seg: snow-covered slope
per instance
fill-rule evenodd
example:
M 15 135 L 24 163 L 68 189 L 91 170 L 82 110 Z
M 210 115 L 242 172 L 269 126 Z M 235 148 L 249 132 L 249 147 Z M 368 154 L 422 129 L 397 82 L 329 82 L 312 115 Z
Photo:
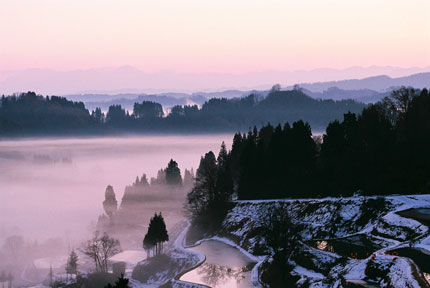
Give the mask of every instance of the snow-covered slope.
M 304 244 L 308 240 L 348 239 L 353 235 L 364 235 L 374 242 L 378 249 L 371 251 L 366 259 L 355 259 L 315 249 L 305 244 L 297 250 L 291 261 L 296 266 L 292 274 L 298 275 L 300 279 L 297 284 L 309 285 L 313 287 L 349 287 L 353 281 L 364 281 L 369 285 L 373 283 L 378 287 L 429 287 L 423 276 L 420 268 L 410 259 L 397 256 L 395 250 L 404 247 L 419 248 L 430 255 L 430 245 L 429 227 L 413 219 L 401 217 L 397 212 L 413 208 L 430 208 L 430 195 L 411 195 L 409 196 L 337 198 L 288 200 L 236 201 L 234 206 L 229 212 L 223 224 L 220 236 L 228 238 L 241 247 L 254 255 L 271 255 L 272 251 L 266 244 L 264 230 L 266 217 L 274 209 L 279 208 L 287 210 L 294 223 L 301 224 L 304 228 L 301 233 Z M 269 267 L 272 259 L 268 256 L 262 267 Z M 264 278 L 264 271 L 260 271 L 260 276 Z

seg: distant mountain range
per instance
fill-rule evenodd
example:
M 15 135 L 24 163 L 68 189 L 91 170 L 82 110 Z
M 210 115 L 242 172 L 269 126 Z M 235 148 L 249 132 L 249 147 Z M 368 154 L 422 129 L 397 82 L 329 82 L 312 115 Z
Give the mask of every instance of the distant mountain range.
M 360 102 L 367 103 L 374 103 L 389 95 L 392 90 L 402 86 L 411 86 L 417 88 L 430 87 L 430 72 L 411 75 L 404 77 L 393 78 L 386 76 L 379 76 L 360 79 L 312 83 L 304 83 L 299 85 L 303 92 L 313 98 L 318 99 L 331 99 L 336 100 L 353 99 Z M 99 107 L 106 111 L 110 105 L 119 104 L 124 108 L 128 110 L 132 110 L 133 104 L 137 102 L 148 101 L 156 102 L 161 104 L 166 108 L 170 108 L 176 105 L 189 105 L 196 104 L 200 106 L 204 104 L 207 100 L 214 98 L 240 98 L 255 93 L 263 97 L 267 95 L 270 90 L 225 90 L 227 91 L 213 92 L 180 93 L 138 94 L 132 93 L 116 94 L 112 95 L 108 94 L 84 94 L 66 95 L 67 98 L 74 101 L 81 101 L 85 103 L 87 108 L 91 110 Z M 286 88 L 291 90 L 292 86 Z
M 418 68 L 376 67 L 353 67 L 345 69 L 332 69 L 326 68 L 310 70 L 292 71 L 272 71 L 252 72 L 239 74 L 225 73 L 192 73 L 165 71 L 154 73 L 148 73 L 131 66 L 115 68 L 64 71 L 58 71 L 46 69 L 31 69 L 19 71 L 0 71 L 0 94 L 11 94 L 17 92 L 35 91 L 40 94 L 47 95 L 94 94 L 155 94 L 171 92 L 192 93 L 200 91 L 209 92 L 231 90 L 269 90 L 273 84 L 279 83 L 284 87 L 300 83 L 302 87 L 315 92 L 321 92 L 331 87 L 336 87 L 347 90 L 370 89 L 380 92 L 393 86 L 404 85 L 411 85 L 419 87 L 428 83 L 429 74 L 424 72 L 430 72 L 430 67 Z M 362 79 L 360 80 L 343 80 L 345 79 Z M 378 76 L 376 75 L 387 75 L 391 76 Z
M 384 92 L 378 92 L 374 90 L 367 89 L 351 90 L 347 90 L 341 89 L 337 87 L 331 87 L 321 92 L 314 92 L 304 88 L 302 88 L 302 91 L 309 96 L 316 99 L 327 99 L 340 100 L 351 99 L 368 104 L 369 103 L 373 103 L 377 102 L 383 98 L 390 95 L 391 90 Z
M 337 100 L 352 99 L 365 103 L 373 103 L 389 95 L 390 91 L 401 86 L 412 86 L 416 88 L 430 87 L 430 72 L 425 72 L 398 77 L 391 77 L 384 75 L 355 79 L 318 82 L 293 81 L 301 79 L 338 78 L 343 74 L 345 78 L 350 75 L 364 75 L 371 72 L 388 72 L 395 75 L 401 75 L 408 72 L 425 70 L 430 71 L 430 68 L 415 68 L 405 69 L 390 67 L 377 67 L 365 68 L 355 67 L 343 70 L 327 69 L 319 69 L 308 71 L 285 72 L 273 71 L 238 75 L 215 73 L 200 74 L 164 72 L 149 74 L 133 67 L 128 66 L 115 69 L 101 69 L 60 72 L 51 70 L 35 69 L 0 74 L 0 94 L 10 95 L 15 92 L 34 91 L 39 94 L 48 95 L 62 95 L 71 100 L 84 102 L 87 108 L 91 110 L 99 107 L 106 111 L 110 105 L 119 104 L 127 110 L 132 110 L 134 102 L 151 101 L 159 103 L 168 109 L 176 105 L 196 104 L 200 106 L 210 98 L 236 98 L 246 96 L 254 92 L 262 96 L 266 96 L 273 83 L 283 84 L 287 78 L 289 83 L 298 83 L 303 92 L 315 99 L 332 99 Z M 185 91 L 187 87 L 209 87 L 215 83 L 219 83 L 218 88 L 227 86 L 236 87 L 245 87 L 237 89 L 220 89 L 214 92 L 208 92 L 203 89 L 198 92 L 191 92 Z M 254 89 L 248 88 L 249 83 L 253 83 Z M 292 89 L 292 85 L 282 89 Z M 88 91 L 80 93 L 73 93 L 78 91 Z M 164 90 L 177 92 L 162 92 Z M 263 85 L 262 83 L 272 83 Z
M 411 86 L 417 88 L 422 88 L 430 86 L 430 72 L 425 72 L 411 75 L 403 77 L 393 78 L 385 75 L 370 77 L 362 79 L 355 79 L 336 81 L 322 82 L 310 83 L 306 83 L 298 84 L 302 87 L 313 92 L 322 92 L 332 87 L 336 87 L 341 89 L 350 90 L 361 90 L 366 89 L 373 90 L 379 92 L 385 92 L 401 86 Z

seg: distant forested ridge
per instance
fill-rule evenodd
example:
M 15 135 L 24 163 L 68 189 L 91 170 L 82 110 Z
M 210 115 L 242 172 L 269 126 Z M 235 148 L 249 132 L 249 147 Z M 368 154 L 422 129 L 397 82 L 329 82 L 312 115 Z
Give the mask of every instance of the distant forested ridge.
M 274 89 L 265 97 L 255 94 L 240 98 L 229 99 L 223 98 L 213 98 L 204 103 L 201 108 L 196 105 L 176 105 L 169 111 L 164 110 L 161 104 L 149 100 L 134 104 L 133 111 L 127 111 L 120 105 L 111 105 L 105 114 L 99 107 L 92 111 L 88 111 L 83 102 L 73 102 L 61 97 L 51 96 L 44 97 L 32 92 L 11 96 L 3 96 L 1 100 L 0 113 L 0 135 L 33 133 L 37 134 L 86 133 L 99 133 L 130 132 L 134 133 L 157 132 L 211 132 L 234 131 L 248 129 L 254 125 L 259 126 L 269 123 L 285 123 L 304 119 L 316 130 L 322 129 L 331 121 L 341 118 L 345 112 L 359 113 L 367 105 L 350 100 L 335 101 L 331 100 L 316 100 L 306 95 L 299 89 L 284 91 Z
M 33 91 L 16 96 L 10 96 L 8 97 L 2 96 L 0 110 L 0 131 L 3 133 L 15 133 L 39 131 L 64 130 L 76 129 L 88 127 L 91 123 L 91 118 L 89 113 L 82 102 L 73 102 L 61 97 L 51 96 L 53 97 L 44 97 L 36 95 Z
M 220 184 L 213 185 L 211 194 L 220 195 L 225 204 L 235 195 L 240 199 L 302 198 L 315 197 L 365 195 L 411 194 L 430 193 L 430 96 L 427 89 L 419 90 L 408 88 L 401 88 L 379 102 L 364 109 L 360 114 L 346 113 L 341 121 L 335 120 L 329 124 L 323 136 L 313 136 L 310 125 L 302 120 L 289 124 L 273 126 L 269 124 L 259 129 L 255 127 L 246 134 L 236 133 L 233 140 L 232 149 L 227 155 L 224 150 L 222 165 L 216 161 L 212 160 L 213 175 L 217 175 L 217 170 L 223 170 L 223 179 Z M 196 187 L 193 191 L 206 191 L 207 187 Z M 197 171 L 197 175 L 201 174 L 205 167 L 201 165 Z M 228 191 L 216 187 L 226 187 L 222 183 L 228 183 Z M 189 203 L 195 203 L 194 198 L 189 197 Z

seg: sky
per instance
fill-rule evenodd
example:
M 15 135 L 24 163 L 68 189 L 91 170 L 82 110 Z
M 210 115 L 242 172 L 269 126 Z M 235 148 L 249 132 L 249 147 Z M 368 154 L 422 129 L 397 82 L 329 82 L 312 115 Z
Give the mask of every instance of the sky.
M 357 0 L 296 0 L 288 1 L 266 0 L 185 0 L 181 1 L 105 0 L 0 0 L 0 70 L 4 71 L 37 68 L 60 70 L 92 69 L 130 65 L 147 72 L 171 71 L 201 73 L 211 72 L 224 73 L 245 73 L 272 70 L 285 71 L 314 69 L 323 67 L 341 69 L 354 66 L 430 67 L 430 0 Z

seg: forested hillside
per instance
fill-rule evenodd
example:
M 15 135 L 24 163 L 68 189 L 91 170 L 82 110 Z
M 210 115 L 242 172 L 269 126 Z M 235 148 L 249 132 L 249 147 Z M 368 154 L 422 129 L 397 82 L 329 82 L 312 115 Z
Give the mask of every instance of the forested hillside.
M 313 136 L 310 124 L 301 120 L 290 124 L 273 126 L 269 124 L 259 128 L 255 127 L 246 134 L 236 133 L 233 140 L 232 150 L 228 153 L 222 147 L 218 161 L 209 151 L 202 160 L 201 169 L 197 174 L 206 175 L 208 167 L 216 167 L 213 171 L 222 171 L 222 179 L 213 180 L 214 185 L 210 189 L 218 200 L 228 202 L 226 198 L 236 195 L 240 199 L 307 198 L 334 196 L 351 196 L 356 193 L 364 195 L 376 195 L 430 193 L 430 153 L 428 147 L 430 140 L 430 96 L 427 89 L 417 90 L 410 88 L 400 88 L 382 101 L 366 108 L 359 114 L 349 112 L 344 114 L 343 121 L 335 120 L 328 125 L 324 136 Z M 209 188 L 196 185 L 197 189 L 205 190 Z M 198 179 L 197 183 L 201 182 L 207 186 L 206 181 Z M 279 94 L 275 93 L 272 97 L 276 99 Z M 199 195 L 197 191 L 189 195 Z
M 299 89 L 287 91 L 272 90 L 267 97 L 255 94 L 242 98 L 213 98 L 204 103 L 201 108 L 196 105 L 177 105 L 167 112 L 159 103 L 148 101 L 134 104 L 133 111 L 127 111 L 120 105 L 111 105 L 105 114 L 99 107 L 89 113 L 82 102 L 73 102 L 61 97 L 52 96 L 43 97 L 30 92 L 15 96 L 2 97 L 0 111 L 0 133 L 4 135 L 10 134 L 43 133 L 59 134 L 66 133 L 106 133 L 129 132 L 135 133 L 156 132 L 214 132 L 246 130 L 255 125 L 260 126 L 269 123 L 284 123 L 305 119 L 315 131 L 321 130 L 331 121 L 341 118 L 344 113 L 349 112 L 358 113 L 367 105 L 350 100 L 335 101 L 331 100 L 316 100 L 306 95 Z
M 295 197 L 349 196 L 356 192 L 368 195 L 383 194 L 426 193 L 430 192 L 430 154 L 427 147 L 430 140 L 430 98 L 427 89 L 420 91 L 404 88 L 393 92 L 392 96 L 377 104 L 364 109 L 361 114 L 345 113 L 343 121 L 333 121 L 328 125 L 323 138 L 313 138 L 310 125 L 301 121 L 295 122 L 291 125 L 273 127 L 269 125 L 244 135 L 236 134 L 231 153 L 232 161 L 231 165 L 241 172 L 237 177 L 239 199 L 249 199 Z

